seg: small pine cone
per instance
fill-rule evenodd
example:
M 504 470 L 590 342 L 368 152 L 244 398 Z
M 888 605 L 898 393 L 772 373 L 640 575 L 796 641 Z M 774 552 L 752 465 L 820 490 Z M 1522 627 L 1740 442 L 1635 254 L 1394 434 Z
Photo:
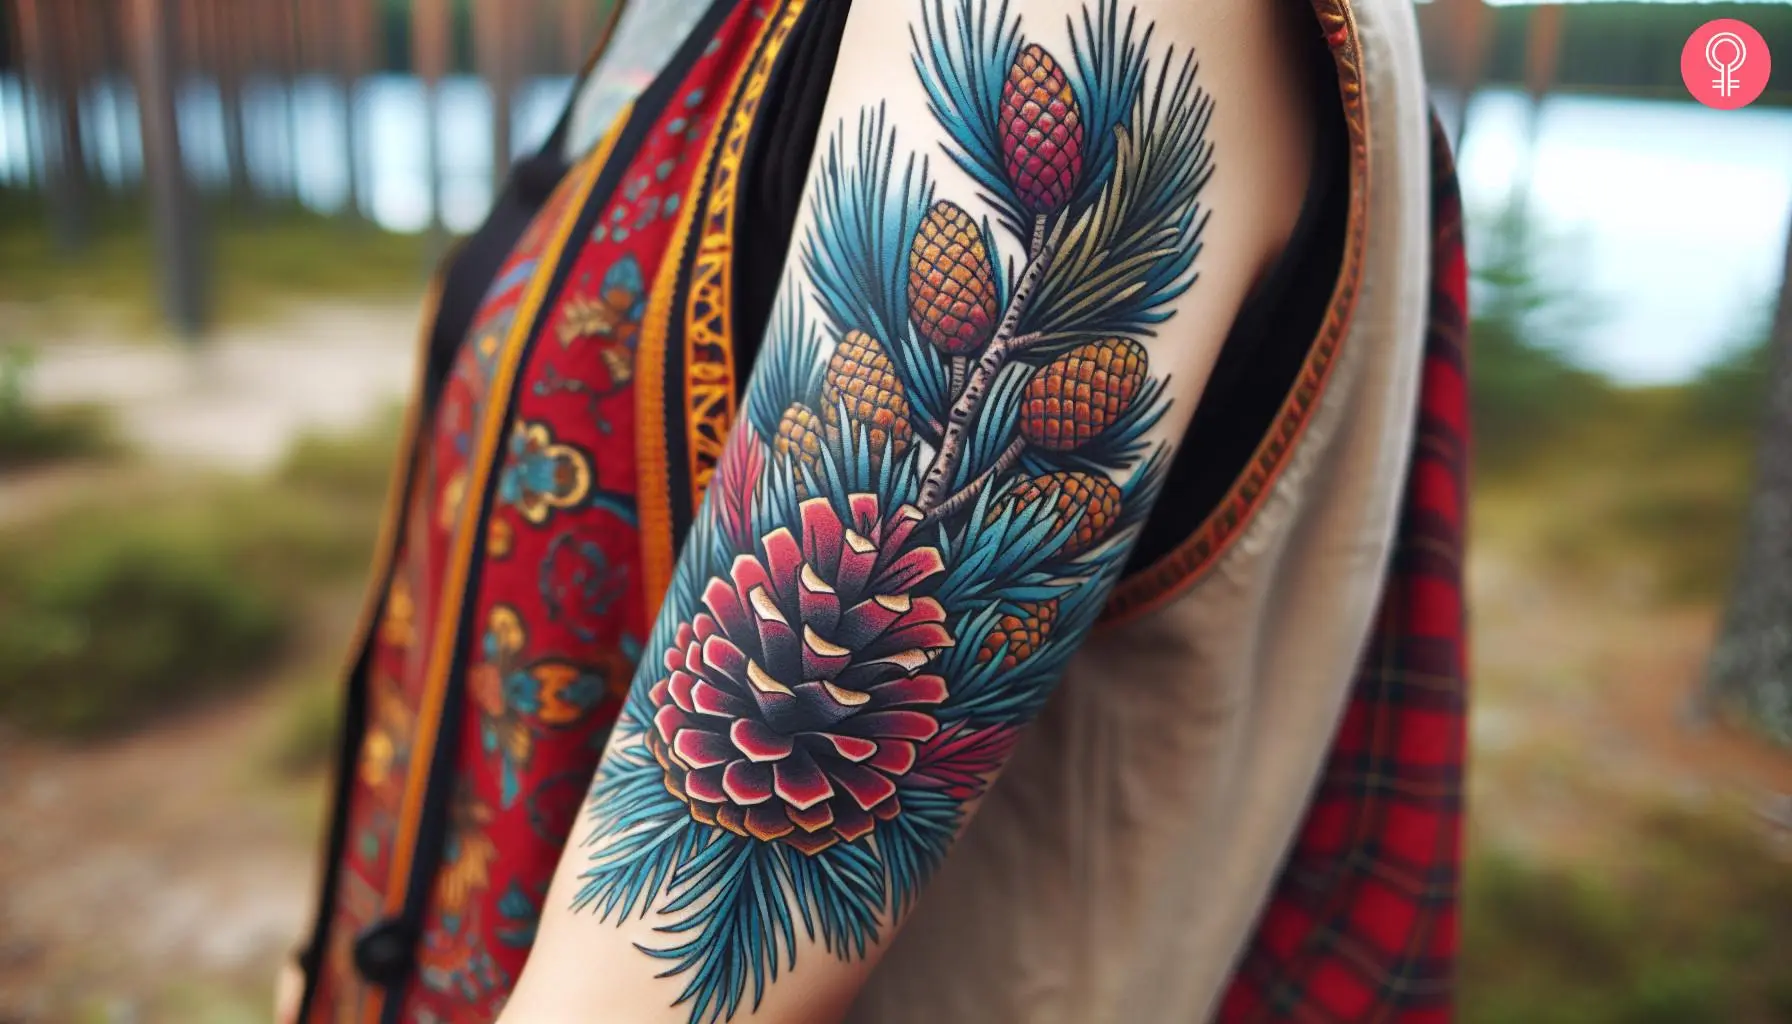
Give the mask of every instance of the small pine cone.
M 1147 351 L 1135 341 L 1118 337 L 1079 345 L 1040 369 L 1028 384 L 1022 409 L 1021 430 L 1029 444 L 1048 451 L 1068 451 L 1079 447 L 1099 436 L 1131 407 L 1146 379 Z
M 779 423 L 774 443 L 776 451 L 781 455 L 793 458 L 802 466 L 818 474 L 823 434 L 823 424 L 813 410 L 800 402 L 792 404 L 784 413 Z
M 999 314 L 995 278 L 983 236 L 975 220 L 955 203 L 942 200 L 933 206 L 914 237 L 909 256 L 910 315 L 917 331 L 936 348 L 949 355 L 967 355 L 980 351 L 992 337 Z
M 1003 615 L 984 641 L 977 656 L 977 663 L 984 664 L 992 661 L 1006 643 L 1007 649 L 1000 666 L 1004 669 L 1011 669 L 1034 654 L 1049 636 L 1058 614 L 1058 602 L 1054 598 L 1041 602 L 1017 602 L 1015 606 L 1019 614 Z
M 1023 202 L 1034 213 L 1053 213 L 1069 201 L 1082 170 L 1083 127 L 1080 108 L 1073 89 L 1062 67 L 1048 51 L 1034 43 L 1024 47 L 1011 67 L 1002 94 L 1002 117 L 1005 170 Z
M 841 437 L 840 406 L 844 403 L 849 421 L 855 426 L 862 426 L 869 438 L 871 459 L 874 466 L 880 463 L 887 443 L 894 457 L 901 457 L 911 441 L 910 408 L 904 389 L 884 348 L 874 337 L 856 330 L 847 334 L 836 347 L 825 372 L 823 417 L 830 441 L 838 443 Z
M 1072 536 L 1059 553 L 1065 557 L 1074 557 L 1093 548 L 1105 537 L 1121 512 L 1122 496 L 1120 488 L 1105 476 L 1079 471 L 1058 471 L 1026 480 L 1017 485 L 1010 498 L 1022 510 L 1056 492 L 1056 511 L 1061 518 L 1081 511 L 1082 515 Z

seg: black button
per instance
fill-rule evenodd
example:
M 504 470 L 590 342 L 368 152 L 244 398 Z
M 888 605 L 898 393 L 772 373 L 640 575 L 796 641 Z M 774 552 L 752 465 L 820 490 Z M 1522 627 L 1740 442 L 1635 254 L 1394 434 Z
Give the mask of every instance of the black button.
M 390 986 L 402 981 L 408 976 L 414 964 L 416 944 L 419 936 L 416 925 L 401 919 L 394 918 L 378 922 L 364 930 L 356 939 L 353 952 L 356 969 L 368 982 L 383 986 Z

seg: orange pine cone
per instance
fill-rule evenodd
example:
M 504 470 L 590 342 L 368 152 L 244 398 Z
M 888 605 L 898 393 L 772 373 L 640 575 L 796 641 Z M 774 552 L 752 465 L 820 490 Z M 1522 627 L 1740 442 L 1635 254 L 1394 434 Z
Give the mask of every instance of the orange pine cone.
M 1069 201 L 1082 170 L 1083 129 L 1079 104 L 1064 70 L 1050 52 L 1034 43 L 1021 50 L 1010 70 L 1002 95 L 1003 142 L 1006 172 L 1023 202 L 1034 213 L 1053 213 Z
M 797 401 L 786 410 L 779 422 L 774 447 L 779 454 L 795 459 L 799 465 L 818 475 L 824 426 L 821 420 L 809 406 Z M 795 483 L 800 497 L 808 497 L 807 486 L 799 473 Z
M 1147 365 L 1146 349 L 1135 341 L 1120 337 L 1082 344 L 1042 367 L 1027 385 L 1020 423 L 1022 433 L 1030 445 L 1050 451 L 1068 451 L 1079 447 L 1098 437 L 1129 409 L 1145 382 Z
M 1000 666 L 1005 669 L 1011 669 L 1034 654 L 1049 636 L 1058 614 L 1058 600 L 1052 599 L 1041 602 L 1017 602 L 1016 607 L 1020 614 L 1003 615 L 980 647 L 976 662 L 983 664 L 991 662 L 1006 643 L 1007 649 Z
M 910 314 L 917 331 L 936 348 L 950 355 L 967 355 L 982 350 L 993 334 L 998 316 L 997 288 L 985 241 L 975 220 L 958 205 L 942 199 L 930 210 L 913 239 L 909 259 Z
M 1121 489 L 1105 476 L 1079 471 L 1059 471 L 1031 478 L 1018 484 L 1010 497 L 1018 507 L 1025 509 L 1045 499 L 1048 494 L 1056 493 L 1055 511 L 1062 518 L 1080 512 L 1082 516 L 1070 539 L 1060 553 L 1066 557 L 1073 557 L 1089 550 L 1102 541 L 1120 515 L 1122 504 Z
M 895 457 L 900 457 L 911 442 L 910 408 L 904 389 L 881 343 L 864 332 L 855 330 L 847 334 L 836 347 L 825 372 L 823 417 L 829 439 L 837 443 L 841 437 L 840 408 L 843 403 L 851 425 L 864 428 L 869 438 L 871 458 L 874 466 L 881 462 L 887 443 Z

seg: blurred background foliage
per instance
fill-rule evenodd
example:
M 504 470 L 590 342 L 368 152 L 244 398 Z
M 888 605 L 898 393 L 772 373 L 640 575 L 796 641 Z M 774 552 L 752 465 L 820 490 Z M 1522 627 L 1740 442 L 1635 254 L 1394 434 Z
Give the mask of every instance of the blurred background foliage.
M 41 923 L 130 913 L 142 946 L 74 927 L 55 932 L 0 915 L 0 1020 L 259 1021 L 263 983 L 307 911 L 321 781 L 338 726 L 341 651 L 354 616 L 392 460 L 403 371 L 354 417 L 278 427 L 272 458 L 216 459 L 205 446 L 172 448 L 151 427 L 167 402 L 198 403 L 233 385 L 234 361 L 316 342 L 406 354 L 408 307 L 442 239 L 437 207 L 412 231 L 301 198 L 291 188 L 201 190 L 207 329 L 238 332 L 191 349 L 170 340 L 167 295 L 153 270 L 167 260 L 140 188 L 127 182 L 86 194 L 80 244 L 72 249 L 36 174 L 0 186 L 0 777 L 21 780 L 0 803 L 0 827 L 43 833 L 39 847 L 0 845 L 0 876 L 67 896 Z M 1579 243 L 1517 187 L 1503 201 L 1471 207 L 1473 413 L 1476 429 L 1471 561 L 1475 701 L 1462 1018 L 1470 1024 L 1760 1024 L 1792 1021 L 1792 758 L 1722 723 L 1691 726 L 1685 717 L 1736 562 L 1768 376 L 1772 294 L 1740 296 L 1722 329 L 1732 339 L 1696 373 L 1668 382 L 1621 381 L 1585 359 L 1585 335 L 1623 300 L 1589 284 Z M 1544 88 L 1677 97 L 1679 41 L 1710 16 L 1746 16 L 1770 38 L 1792 38 L 1792 6 L 1609 4 L 1576 13 Z M 380 0 L 371 71 L 406 72 L 429 44 L 443 74 L 471 70 L 492 81 L 568 71 L 545 0 L 534 0 L 533 59 L 495 57 L 474 44 L 482 2 L 435 6 L 451 20 L 450 50 L 416 37 L 407 0 Z M 59 844 L 89 846 L 161 866 L 158 882 L 211 909 L 194 924 L 139 902 L 137 877 L 114 869 L 70 885 Z M 1481 79 L 1537 85 L 1530 8 L 1488 9 Z M 134 352 L 179 368 L 154 396 L 134 371 L 98 398 L 73 385 Z M 238 952 L 195 954 L 188 939 L 236 919 Z M 1437 9 L 1424 22 L 1435 75 L 1453 77 Z M 0 0 L 1 50 L 16 55 L 18 0 Z M 221 883 L 248 862 L 263 872 L 240 892 Z M 297 317 L 322 305 L 341 314 L 321 327 Z

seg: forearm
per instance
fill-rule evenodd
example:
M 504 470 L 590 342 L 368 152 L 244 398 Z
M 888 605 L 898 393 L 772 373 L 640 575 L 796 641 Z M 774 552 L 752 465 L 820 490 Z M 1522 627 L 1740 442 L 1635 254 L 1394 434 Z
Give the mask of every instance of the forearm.
M 529 967 L 504 1018 L 512 1024 L 560 1021 L 710 1021 L 756 1011 L 765 1019 L 808 1022 L 838 1018 L 1099 613 L 1155 496 L 1230 317 L 1276 229 L 1255 215 L 1224 231 L 1214 228 L 1214 104 L 1187 53 L 1202 18 L 1179 13 L 1162 25 L 1060 0 L 1027 3 L 1025 27 L 977 3 L 857 5 L 844 54 L 913 35 L 914 65 L 901 89 L 888 82 L 893 62 L 858 68 L 843 55 L 809 188 L 810 206 L 740 422 L 684 550 L 580 827 L 560 866 Z

